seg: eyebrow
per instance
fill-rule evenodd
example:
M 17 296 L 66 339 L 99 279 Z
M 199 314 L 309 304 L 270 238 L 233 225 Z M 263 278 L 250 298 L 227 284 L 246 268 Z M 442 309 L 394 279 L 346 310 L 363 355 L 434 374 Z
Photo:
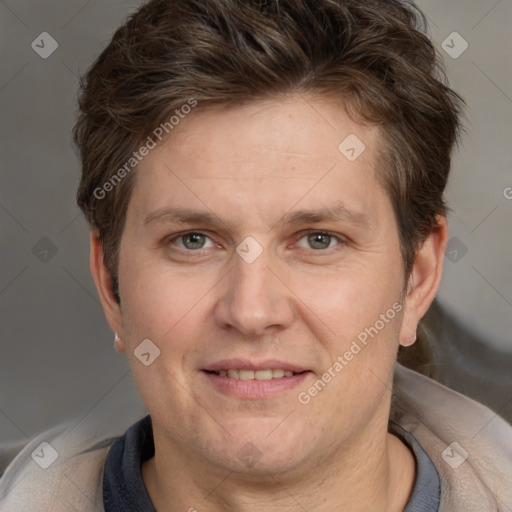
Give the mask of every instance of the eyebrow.
M 313 210 L 297 210 L 289 212 L 280 219 L 273 225 L 294 225 L 338 221 L 343 221 L 358 227 L 368 229 L 371 225 L 369 217 L 365 214 L 352 210 L 341 204 L 337 204 L 329 208 L 326 207 Z M 143 222 L 143 226 L 147 226 L 153 224 L 163 224 L 167 223 L 182 224 L 201 224 L 221 227 L 227 229 L 231 228 L 231 223 L 227 222 L 211 212 L 206 212 L 185 208 L 166 207 L 150 213 L 146 216 Z

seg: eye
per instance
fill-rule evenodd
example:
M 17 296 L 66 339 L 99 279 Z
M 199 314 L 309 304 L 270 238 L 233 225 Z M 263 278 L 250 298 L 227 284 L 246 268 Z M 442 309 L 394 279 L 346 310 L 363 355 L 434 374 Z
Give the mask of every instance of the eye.
M 194 232 L 190 232 L 179 236 L 172 240 L 176 245 L 182 249 L 191 250 L 198 250 L 214 246 L 213 242 L 205 235 L 201 233 Z
M 342 242 L 339 237 L 323 232 L 310 232 L 300 239 L 297 245 L 299 247 L 307 249 L 322 250 L 328 249 Z

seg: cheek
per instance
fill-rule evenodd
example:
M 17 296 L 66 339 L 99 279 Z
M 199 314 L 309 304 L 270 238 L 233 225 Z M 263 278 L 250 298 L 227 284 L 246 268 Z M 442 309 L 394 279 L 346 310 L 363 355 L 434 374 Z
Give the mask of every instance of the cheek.
M 123 270 L 125 282 L 124 290 L 125 298 L 122 309 L 124 322 L 128 332 L 126 338 L 131 368 L 140 394 L 150 413 L 158 417 L 161 411 L 174 410 L 183 410 L 191 405 L 187 402 L 187 394 L 183 395 L 183 386 L 188 387 L 190 361 L 197 357 L 197 351 L 202 348 L 196 344 L 198 340 L 204 340 L 207 301 L 204 296 L 214 284 L 215 280 L 210 284 L 207 279 L 196 276 L 180 276 L 148 264 L 141 266 L 127 260 Z M 149 339 L 159 350 L 158 357 L 147 367 L 136 356 L 134 352 L 144 339 Z M 175 422 L 168 418 L 168 426 Z
M 395 361 L 400 320 L 399 287 L 395 286 L 394 294 L 383 282 L 379 286 L 373 281 L 355 277 L 316 283 L 313 293 L 311 286 L 302 318 L 322 346 L 325 355 L 323 373 L 317 377 L 326 384 L 318 383 L 316 387 L 301 390 L 310 398 L 314 417 L 319 418 L 328 410 L 333 422 L 338 428 L 359 431 L 370 422 L 375 411 L 387 403 Z
M 183 330 L 186 320 L 197 315 L 200 307 L 201 302 L 205 295 L 216 283 L 213 275 L 210 282 L 207 276 L 191 272 L 185 275 L 167 270 L 166 267 L 146 253 L 140 256 L 132 253 L 129 258 L 125 258 L 119 268 L 119 277 L 123 284 L 122 295 L 122 310 L 123 318 L 128 335 L 128 339 L 135 343 L 145 338 L 153 339 L 157 344 L 175 337 L 177 332 Z
M 314 398 L 315 414 L 322 415 L 322 408 L 329 408 L 334 416 L 353 423 L 354 429 L 357 424 L 362 425 L 369 421 L 369 415 L 381 403 L 385 403 L 395 362 L 401 306 L 399 302 L 401 286 L 398 260 L 388 261 L 381 255 L 379 265 L 376 261 L 366 265 L 352 265 L 329 276 L 309 276 L 295 279 L 294 290 L 304 301 L 301 318 L 323 347 L 325 355 L 323 373 L 320 378 L 330 382 L 324 387 L 319 383 L 318 398 Z M 346 409 L 353 411 L 351 419 L 347 420 Z M 312 389 L 313 396 L 317 390 Z
M 302 311 L 302 316 L 312 326 L 317 326 L 317 336 L 335 349 L 341 349 L 348 342 L 356 338 L 359 333 L 372 326 L 379 320 L 381 315 L 386 313 L 400 297 L 400 281 L 397 273 L 393 266 L 366 264 L 348 266 L 329 273 L 310 275 L 306 272 L 289 274 L 287 283 L 298 299 L 297 305 Z M 386 331 L 388 331 L 397 312 L 393 310 L 386 318 Z

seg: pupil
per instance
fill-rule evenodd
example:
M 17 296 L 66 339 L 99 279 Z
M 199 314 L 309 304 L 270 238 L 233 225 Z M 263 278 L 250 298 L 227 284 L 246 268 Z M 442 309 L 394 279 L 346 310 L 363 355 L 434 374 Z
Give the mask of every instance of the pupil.
M 204 244 L 204 240 L 203 235 L 199 234 L 189 234 L 184 237 L 184 242 L 185 246 L 192 249 L 196 249 L 201 248 Z
M 330 235 L 324 234 L 311 234 L 313 235 L 309 235 L 309 242 L 311 247 L 315 249 L 320 249 L 328 247 L 330 242 Z

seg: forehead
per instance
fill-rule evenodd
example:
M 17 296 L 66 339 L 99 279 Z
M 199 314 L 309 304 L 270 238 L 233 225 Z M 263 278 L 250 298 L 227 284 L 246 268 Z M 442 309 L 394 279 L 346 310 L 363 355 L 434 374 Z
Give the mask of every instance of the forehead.
M 364 126 L 351 119 L 341 102 L 327 97 L 299 94 L 278 96 L 241 104 L 201 107 L 184 119 L 158 149 L 187 154 L 189 160 L 199 159 L 204 163 L 232 161 L 233 165 L 224 169 L 224 175 L 231 178 L 240 177 L 236 163 L 242 161 L 246 170 L 250 163 L 254 162 L 254 177 L 278 177 L 295 170 L 300 178 L 301 165 L 297 168 L 284 168 L 276 174 L 275 159 L 305 162 L 315 166 L 326 162 L 342 161 L 358 155 L 364 147 L 370 150 L 365 159 L 366 164 L 372 164 L 371 157 L 379 141 L 379 130 L 375 127 Z M 202 174 L 195 168 L 195 177 L 210 177 L 208 171 Z M 356 154 L 341 152 L 351 146 L 357 150 Z M 348 138 L 348 146 L 340 148 L 340 144 Z M 250 179 L 251 172 L 243 174 L 243 179 Z
M 181 208 L 195 206 L 216 213 L 220 210 L 240 212 L 251 209 L 269 223 L 275 221 L 276 205 L 284 211 L 294 210 L 294 206 L 306 208 L 314 206 L 329 208 L 341 205 L 355 213 L 373 209 L 379 215 L 378 201 L 382 201 L 383 191 L 375 176 L 378 171 L 380 136 L 378 128 L 360 125 L 349 117 L 340 103 L 328 98 L 293 95 L 225 107 L 200 108 L 180 121 L 169 137 L 157 145 L 138 165 L 132 200 L 137 211 L 137 218 L 145 221 L 159 210 L 172 206 Z

